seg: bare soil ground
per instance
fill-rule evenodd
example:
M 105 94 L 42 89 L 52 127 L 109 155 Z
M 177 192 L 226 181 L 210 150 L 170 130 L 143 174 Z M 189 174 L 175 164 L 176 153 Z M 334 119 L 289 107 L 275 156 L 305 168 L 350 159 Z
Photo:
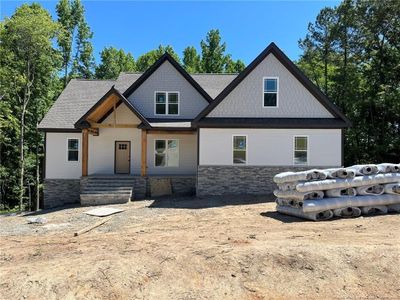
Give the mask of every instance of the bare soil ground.
M 49 222 L 44 225 L 27 224 L 26 216 L 0 216 L 0 299 L 334 299 L 370 299 L 377 298 L 400 299 L 400 215 L 389 215 L 351 219 L 340 219 L 317 223 L 280 215 L 275 212 L 275 205 L 266 198 L 235 198 L 193 199 L 168 199 L 141 201 L 117 206 L 124 208 L 124 212 L 116 215 L 106 224 L 83 235 L 73 238 L 73 232 L 98 221 L 98 218 L 83 214 L 87 207 L 64 208 L 59 210 L 41 212 L 35 216 L 45 217 Z

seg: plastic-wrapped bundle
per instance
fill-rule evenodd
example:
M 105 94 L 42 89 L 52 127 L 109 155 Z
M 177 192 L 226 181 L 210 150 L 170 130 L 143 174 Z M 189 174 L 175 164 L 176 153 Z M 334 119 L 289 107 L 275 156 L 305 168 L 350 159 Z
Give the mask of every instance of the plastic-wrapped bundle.
M 300 208 L 303 206 L 303 201 L 301 200 L 289 199 L 281 198 L 277 198 L 275 202 L 279 205 L 284 206 L 289 206 L 293 207 Z
M 348 179 L 330 179 L 314 182 L 305 182 L 297 184 L 296 189 L 300 192 L 307 192 L 317 190 L 326 190 L 340 188 L 356 187 L 368 185 L 379 184 L 392 183 L 400 181 L 400 173 L 391 173 L 387 174 L 380 174 L 369 176 L 358 176 L 354 178 Z
M 388 184 L 384 185 L 384 192 L 388 194 L 400 194 L 400 183 L 390 183 L 392 184 Z
M 315 199 L 321 199 L 325 196 L 323 191 L 313 191 L 304 193 L 293 190 L 288 191 L 276 190 L 275 189 L 274 194 L 274 195 L 279 198 L 283 198 L 300 200 Z
M 378 197 L 376 196 L 365 196 L 349 197 L 331 198 L 327 198 L 319 200 L 305 200 L 303 203 L 303 212 L 315 212 L 340 208 L 345 207 L 355 207 L 374 206 L 378 206 L 396 204 L 400 204 L 400 195 L 383 194 Z
M 386 163 L 382 163 L 377 165 L 380 174 L 381 173 L 396 173 L 400 172 L 400 164 Z
M 361 209 L 357 207 L 345 207 L 336 209 L 333 210 L 334 216 L 346 218 L 355 217 L 359 217 L 361 214 Z
M 400 204 L 392 204 L 394 205 L 389 205 L 387 206 L 388 212 L 400 212 Z
M 336 189 L 332 189 L 328 190 L 325 191 L 325 195 L 328 197 L 333 197 L 356 196 L 357 194 L 356 190 L 357 189 L 349 187 L 351 188 L 347 188 L 339 189 L 341 188 Z
M 297 217 L 311 220 L 315 221 L 319 221 L 331 219 L 333 217 L 333 213 L 332 210 L 331 210 L 316 212 L 307 213 L 303 212 L 301 208 L 297 208 L 288 206 L 283 206 L 277 205 L 277 211 L 281 213 Z
M 326 169 L 322 171 L 327 175 L 327 178 L 343 178 L 341 179 L 350 178 L 354 178 L 355 176 L 355 171 L 347 168 L 334 168 L 330 169 Z
M 297 186 L 298 182 L 285 182 L 287 183 L 277 184 L 277 185 L 280 190 L 285 191 L 295 190 L 296 188 L 296 184 Z
M 350 169 L 354 171 L 356 175 L 370 175 L 377 174 L 379 171 L 377 166 L 373 164 L 370 164 L 366 165 L 354 165 L 350 167 L 347 168 Z
M 375 185 L 373 185 L 357 187 L 356 190 L 358 195 L 382 195 L 384 192 L 384 186 L 379 184 Z
M 381 214 L 385 214 L 389 211 L 388 210 L 387 206 L 383 206 L 375 205 L 373 206 L 371 206 L 361 207 L 362 214 L 365 215 Z
M 273 181 L 278 184 L 281 184 L 287 182 L 306 181 L 317 180 L 321 180 L 326 179 L 326 175 L 322 170 L 318 170 L 314 169 L 312 170 L 297 172 L 285 172 L 278 174 L 274 176 Z

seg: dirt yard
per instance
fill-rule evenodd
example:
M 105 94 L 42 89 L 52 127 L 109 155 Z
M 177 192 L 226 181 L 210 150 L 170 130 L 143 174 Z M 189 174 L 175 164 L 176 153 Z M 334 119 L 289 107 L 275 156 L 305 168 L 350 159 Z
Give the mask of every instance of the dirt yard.
M 352 219 L 341 219 L 317 223 L 279 215 L 274 211 L 276 206 L 266 198 L 192 199 L 143 201 L 117 206 L 126 209 L 123 213 L 115 215 L 109 222 L 90 232 L 74 238 L 74 232 L 98 221 L 97 217 L 82 214 L 90 208 L 77 207 L 45 212 L 34 215 L 46 218 L 48 222 L 44 225 L 27 224 L 27 216 L 0 216 L 0 299 L 9 299 L 318 299 L 370 299 L 377 298 L 400 299 L 400 215 L 390 215 Z

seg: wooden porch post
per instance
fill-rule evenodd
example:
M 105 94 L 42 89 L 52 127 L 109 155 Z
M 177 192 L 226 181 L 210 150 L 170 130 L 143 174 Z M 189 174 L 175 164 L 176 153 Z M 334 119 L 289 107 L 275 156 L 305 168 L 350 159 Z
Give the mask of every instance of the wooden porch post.
M 141 149 L 141 176 L 144 177 L 147 175 L 147 130 L 142 129 Z
M 88 129 L 83 129 L 82 132 L 82 176 L 87 176 L 88 174 Z

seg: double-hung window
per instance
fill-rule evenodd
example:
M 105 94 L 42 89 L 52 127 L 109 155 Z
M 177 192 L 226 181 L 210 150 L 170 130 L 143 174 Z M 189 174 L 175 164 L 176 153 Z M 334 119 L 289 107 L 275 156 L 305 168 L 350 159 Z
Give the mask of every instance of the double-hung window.
M 155 142 L 155 154 L 154 161 L 156 167 L 179 167 L 179 140 L 173 139 L 166 139 L 161 140 L 157 139 Z
M 276 77 L 265 77 L 263 80 L 263 107 L 277 107 L 278 105 L 278 99 L 279 85 L 278 78 Z
M 247 162 L 247 137 L 245 136 L 241 136 L 237 135 L 239 136 L 233 136 L 233 164 L 246 164 Z
M 156 92 L 155 95 L 155 114 L 158 115 L 179 115 L 179 92 Z
M 297 165 L 307 165 L 308 163 L 308 137 L 306 136 L 295 136 L 294 139 L 294 164 Z
M 79 159 L 79 139 L 68 139 L 67 142 L 67 161 L 78 161 Z

